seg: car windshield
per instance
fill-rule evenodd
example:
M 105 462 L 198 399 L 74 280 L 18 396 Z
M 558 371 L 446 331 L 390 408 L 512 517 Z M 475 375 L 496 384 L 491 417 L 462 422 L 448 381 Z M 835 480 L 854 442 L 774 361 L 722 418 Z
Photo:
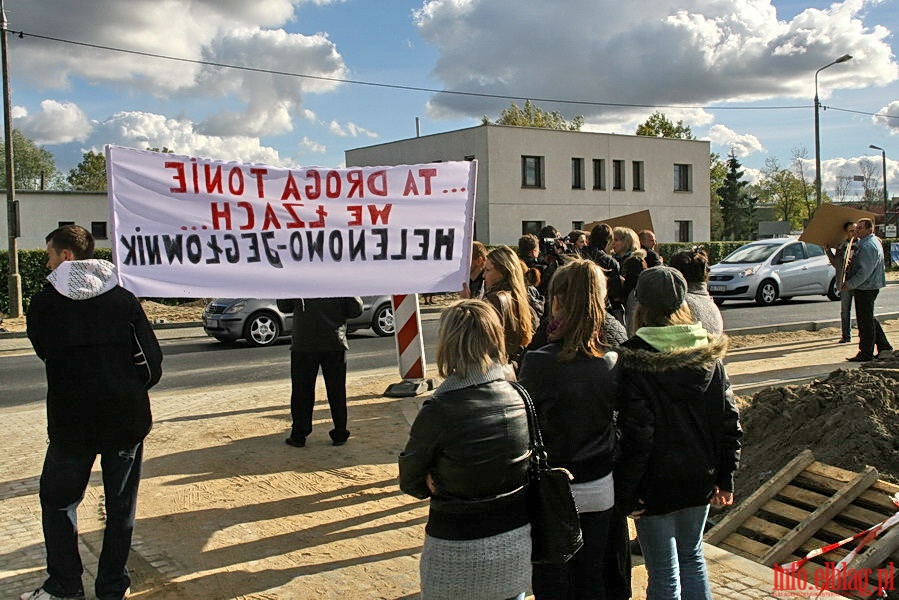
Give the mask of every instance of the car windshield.
M 720 263 L 729 264 L 761 263 L 770 257 L 783 244 L 779 243 L 777 244 L 759 244 L 743 246 L 724 258 Z

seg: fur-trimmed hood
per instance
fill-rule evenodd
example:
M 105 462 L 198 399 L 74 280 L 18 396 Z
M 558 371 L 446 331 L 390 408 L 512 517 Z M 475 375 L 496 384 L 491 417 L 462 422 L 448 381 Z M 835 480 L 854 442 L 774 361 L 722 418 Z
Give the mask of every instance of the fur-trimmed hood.
M 620 365 L 624 368 L 643 373 L 666 374 L 676 371 L 682 371 L 685 376 L 676 378 L 684 383 L 698 384 L 705 388 L 711 379 L 717 361 L 724 358 L 729 344 L 729 338 L 723 334 L 707 334 L 707 344 L 699 347 L 681 348 L 669 351 L 659 351 L 643 339 L 635 336 L 626 342 L 620 350 Z M 697 374 L 701 377 L 701 382 L 696 379 Z

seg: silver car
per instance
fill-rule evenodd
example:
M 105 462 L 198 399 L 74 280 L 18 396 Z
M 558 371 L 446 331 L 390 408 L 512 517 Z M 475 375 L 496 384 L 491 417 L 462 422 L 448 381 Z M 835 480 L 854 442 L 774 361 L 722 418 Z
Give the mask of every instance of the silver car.
M 283 312 L 278 309 L 276 300 L 241 298 L 218 298 L 208 304 L 203 314 L 203 325 L 205 333 L 223 342 L 232 342 L 238 339 L 245 339 L 251 346 L 268 346 L 274 344 L 281 337 L 292 334 L 293 314 Z M 348 331 L 369 328 L 379 336 L 389 336 L 395 333 L 394 315 L 390 295 L 384 296 L 363 296 L 363 311 L 361 315 L 347 322 Z
M 778 238 L 755 241 L 742 246 L 711 267 L 707 290 L 718 305 L 729 299 L 754 300 L 760 305 L 772 305 L 777 299 L 788 300 L 794 296 L 809 295 L 825 295 L 831 300 L 838 300 L 840 296 L 834 269 L 821 246 L 800 241 L 794 238 Z

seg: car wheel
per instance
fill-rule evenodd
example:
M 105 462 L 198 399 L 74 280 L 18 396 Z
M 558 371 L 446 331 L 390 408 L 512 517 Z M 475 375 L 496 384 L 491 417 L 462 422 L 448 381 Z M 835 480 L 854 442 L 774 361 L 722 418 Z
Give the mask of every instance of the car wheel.
M 379 336 L 385 337 L 395 334 L 395 320 L 393 308 L 388 302 L 378 307 L 374 313 L 371 325 L 371 329 Z
M 756 301 L 759 305 L 768 306 L 773 304 L 777 300 L 779 291 L 775 281 L 767 279 L 760 283 L 755 297 Z
M 245 326 L 244 333 L 244 337 L 251 346 L 269 346 L 275 343 L 280 336 L 281 328 L 280 322 L 272 313 L 266 312 L 259 312 L 251 315 Z
M 724 298 L 713 297 L 713 302 L 714 300 L 715 305 L 720 306 L 724 304 L 725 300 Z
M 837 301 L 841 299 L 841 290 L 837 286 L 836 278 L 832 278 L 828 288 L 827 297 L 832 301 Z

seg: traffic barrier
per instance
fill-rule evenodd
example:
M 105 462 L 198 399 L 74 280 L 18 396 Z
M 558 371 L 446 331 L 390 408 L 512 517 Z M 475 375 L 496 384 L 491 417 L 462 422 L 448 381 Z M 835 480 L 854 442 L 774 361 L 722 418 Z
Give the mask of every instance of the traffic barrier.
M 385 396 L 392 397 L 405 397 L 416 396 L 428 390 L 433 389 L 433 380 L 426 377 L 427 370 L 423 339 L 421 333 L 421 321 L 417 294 L 392 295 L 395 325 L 395 339 L 398 361 L 399 371 L 402 381 L 398 383 L 390 385 L 385 392 Z

